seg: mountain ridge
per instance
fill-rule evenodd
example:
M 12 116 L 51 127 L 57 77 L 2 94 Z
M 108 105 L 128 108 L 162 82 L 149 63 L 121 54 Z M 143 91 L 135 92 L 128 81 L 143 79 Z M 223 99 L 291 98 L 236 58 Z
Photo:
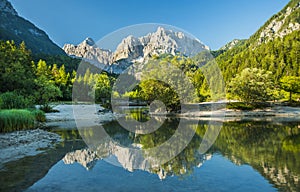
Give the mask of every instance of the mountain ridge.
M 204 50 L 209 50 L 209 47 L 202 44 L 199 40 L 187 36 L 182 32 L 172 31 L 159 26 L 155 32 L 148 33 L 147 35 L 139 37 L 135 37 L 130 35 L 122 39 L 118 45 L 115 51 L 107 50 L 97 47 L 94 43 L 90 44 L 87 42 L 94 42 L 91 38 L 87 38 L 81 43 L 77 45 L 69 44 L 64 44 L 63 50 L 70 56 L 82 58 L 105 70 L 113 71 L 119 73 L 127 67 L 135 62 L 142 62 L 146 61 L 153 56 L 167 53 L 172 55 L 181 54 L 189 56 L 193 56 L 200 52 Z
M 274 74 L 276 82 L 277 81 L 284 76 L 289 75 L 293 75 L 297 76 L 300 75 L 300 66 L 299 68 L 300 55 L 298 54 L 300 45 L 300 0 L 291 0 L 281 11 L 274 15 L 248 39 L 240 45 L 216 55 L 217 55 L 216 60 L 223 73 L 224 78 L 227 82 L 237 74 L 246 68 L 258 68 L 270 71 Z
M 30 49 L 33 54 L 38 54 L 61 55 L 66 55 L 62 49 L 52 41 L 46 33 L 42 30 L 37 27 L 29 21 L 19 16 L 17 12 L 13 7 L 9 1 L 5 0 L 0 0 L 0 40 L 14 40 L 19 45 L 23 40 L 25 43 L 27 48 Z

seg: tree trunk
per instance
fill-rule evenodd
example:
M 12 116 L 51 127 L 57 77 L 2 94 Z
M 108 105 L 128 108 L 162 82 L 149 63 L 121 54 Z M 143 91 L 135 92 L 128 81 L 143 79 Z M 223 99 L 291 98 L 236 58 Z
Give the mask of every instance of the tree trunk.
M 289 102 L 291 103 L 292 101 L 292 92 L 290 92 Z

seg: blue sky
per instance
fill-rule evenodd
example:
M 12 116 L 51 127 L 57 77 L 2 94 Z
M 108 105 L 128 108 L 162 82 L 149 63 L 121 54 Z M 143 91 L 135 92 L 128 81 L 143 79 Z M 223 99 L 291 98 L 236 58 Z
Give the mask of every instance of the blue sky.
M 219 48 L 228 42 L 236 38 L 248 38 L 274 14 L 281 10 L 289 1 L 287 0 L 150 0 L 105 0 L 77 0 L 10 0 L 19 15 L 29 20 L 46 32 L 55 43 L 62 47 L 66 43 L 78 44 L 87 37 L 91 37 L 96 41 L 114 31 L 127 26 L 144 23 L 161 23 L 178 27 L 192 34 L 214 50 Z

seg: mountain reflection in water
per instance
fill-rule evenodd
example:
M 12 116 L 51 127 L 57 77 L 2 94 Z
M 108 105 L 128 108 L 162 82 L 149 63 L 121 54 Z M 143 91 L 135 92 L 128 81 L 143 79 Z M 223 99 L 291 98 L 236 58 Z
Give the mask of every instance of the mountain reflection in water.
M 63 159 L 64 163 L 68 164 L 76 162 L 81 164 L 90 171 L 98 160 L 105 160 L 115 165 L 120 166 L 129 171 L 141 170 L 157 174 L 160 179 L 164 179 L 169 176 L 177 176 L 184 177 L 193 174 L 194 168 L 200 166 L 208 160 L 215 154 L 220 154 L 228 159 L 238 166 L 246 164 L 251 166 L 277 188 L 281 190 L 296 191 L 300 190 L 300 131 L 298 122 L 272 124 L 272 122 L 256 121 L 234 122 L 225 122 L 219 135 L 213 147 L 206 153 L 202 155 L 199 151 L 199 147 L 203 137 L 208 127 L 208 121 L 195 121 L 191 120 L 186 126 L 191 129 L 195 129 L 195 135 L 187 147 L 178 155 L 163 165 L 152 164 L 144 157 L 150 154 L 144 154 L 142 150 L 162 144 L 173 135 L 179 122 L 179 119 L 173 118 L 167 118 L 161 127 L 154 132 L 149 134 L 135 134 L 123 129 L 116 121 L 105 124 L 104 129 L 109 137 L 100 139 L 98 145 L 91 148 L 87 148 L 67 153 Z M 89 143 L 88 139 L 96 139 L 92 137 L 99 134 L 94 132 L 100 131 L 95 127 L 91 127 L 81 130 L 81 135 L 88 134 L 91 137 L 84 137 L 86 143 Z M 144 116 L 140 114 L 138 115 L 133 114 L 132 118 L 138 119 Z
M 168 176 L 179 175 L 189 175 L 194 167 L 199 167 L 207 160 L 211 159 L 211 153 L 203 154 L 200 153 L 199 148 L 201 142 L 201 138 L 197 135 L 194 136 L 191 143 L 178 155 L 163 165 L 157 164 L 154 159 L 162 154 L 167 153 L 172 150 L 172 146 L 168 146 L 168 149 L 159 153 L 152 153 L 145 150 L 160 145 L 170 138 L 175 132 L 180 119 L 167 119 L 163 119 L 165 122 L 159 129 L 152 133 L 148 134 L 135 134 L 125 130 L 115 121 L 104 125 L 104 130 L 102 130 L 97 126 L 94 127 L 80 128 L 79 131 L 88 145 L 92 147 L 74 151 L 67 153 L 63 159 L 65 164 L 71 164 L 75 162 L 78 162 L 88 170 L 92 169 L 97 160 L 101 160 L 102 159 L 117 166 L 120 166 L 129 171 L 140 170 L 146 171 L 157 174 L 160 179 L 164 179 Z M 197 124 L 187 124 L 187 129 L 197 129 Z M 105 137 L 102 131 L 105 131 L 108 135 Z

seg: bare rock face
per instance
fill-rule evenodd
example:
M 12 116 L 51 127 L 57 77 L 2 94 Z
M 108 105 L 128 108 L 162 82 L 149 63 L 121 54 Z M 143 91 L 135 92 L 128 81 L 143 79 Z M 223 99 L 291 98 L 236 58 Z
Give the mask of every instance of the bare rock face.
M 109 50 L 100 49 L 100 48 L 96 46 L 94 41 L 90 38 L 88 38 L 78 45 L 69 44 L 65 44 L 63 48 L 63 49 L 68 55 L 86 59 L 92 61 L 96 61 L 102 64 L 104 64 L 106 65 L 111 63 L 112 52 Z
M 127 38 L 123 39 L 121 43 L 118 46 L 114 54 L 113 59 L 114 62 L 123 59 L 125 59 L 130 61 L 137 58 L 142 57 L 144 56 L 143 51 L 143 46 L 139 39 L 132 36 L 128 36 Z
M 295 16 L 293 14 L 300 10 L 300 3 L 299 3 L 295 5 L 297 6 L 291 7 L 287 7 L 284 11 L 279 13 L 275 18 L 271 20 L 267 26 L 262 30 L 259 36 L 258 43 L 259 44 L 266 42 L 268 42 L 278 37 L 281 38 L 293 32 L 293 31 L 300 30 L 300 25 L 297 21 L 292 21 L 291 18 Z
M 176 53 L 180 53 L 185 55 L 188 56 L 193 56 L 200 52 L 204 50 L 209 50 L 209 48 L 201 43 L 198 39 L 193 39 L 187 36 L 182 32 L 175 32 L 171 30 L 167 30 L 161 27 L 158 27 L 157 31 L 155 33 L 151 33 L 144 37 L 140 38 L 143 43 L 144 47 L 144 55 L 146 56 L 150 56 L 155 54 L 160 55 L 158 54 L 169 53 L 175 55 Z
M 65 52 L 69 55 L 85 59 L 86 60 L 97 66 L 101 66 L 102 64 L 102 69 L 111 72 L 119 74 L 120 73 L 135 62 L 142 62 L 146 61 L 154 55 L 158 55 L 166 53 L 174 55 L 178 54 L 182 54 L 188 56 L 193 56 L 200 52 L 204 50 L 209 50 L 209 48 L 201 43 L 199 40 L 187 36 L 182 32 L 178 32 L 170 30 L 167 30 L 161 27 L 157 27 L 159 28 L 154 32 L 138 38 L 131 35 L 123 39 L 117 47 L 115 51 L 113 52 L 99 48 L 91 38 L 88 38 L 78 45 L 66 44 L 63 48 Z M 97 62 L 98 64 L 94 63 Z

